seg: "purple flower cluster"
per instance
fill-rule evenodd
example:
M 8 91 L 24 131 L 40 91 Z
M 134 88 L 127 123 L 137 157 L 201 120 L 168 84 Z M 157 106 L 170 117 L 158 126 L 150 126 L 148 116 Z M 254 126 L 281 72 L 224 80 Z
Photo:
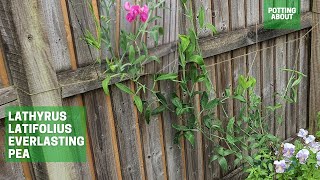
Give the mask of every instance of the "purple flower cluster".
M 312 153 L 316 153 L 317 163 L 316 167 L 320 167 L 320 142 L 316 142 L 315 140 L 316 138 L 312 135 L 308 135 L 308 131 L 304 129 L 300 129 L 298 133 L 298 137 L 300 137 L 303 139 L 304 143 L 306 146 L 302 149 L 297 152 L 295 156 L 299 162 L 301 164 L 305 164 L 307 161 L 309 157 L 310 153 L 310 150 Z M 284 159 L 279 161 L 279 160 L 274 161 L 274 162 L 276 173 L 284 173 L 289 166 L 290 166 L 291 162 L 290 158 L 294 157 L 295 151 L 295 147 L 293 144 L 289 143 L 285 143 L 283 146 L 282 155 Z

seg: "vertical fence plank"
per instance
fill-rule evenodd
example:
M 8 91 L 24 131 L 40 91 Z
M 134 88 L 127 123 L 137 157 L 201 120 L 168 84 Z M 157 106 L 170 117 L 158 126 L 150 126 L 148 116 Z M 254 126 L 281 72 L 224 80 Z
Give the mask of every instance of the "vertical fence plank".
M 180 180 L 184 179 L 183 172 L 185 168 L 185 167 L 182 160 L 183 156 L 182 154 L 183 148 L 179 148 L 177 144 L 174 144 L 174 139 L 176 131 L 172 128 L 172 124 L 180 124 L 182 123 L 178 121 L 178 118 L 175 113 L 166 111 L 162 113 L 163 125 L 164 133 L 164 137 L 166 156 L 168 179 L 173 180 Z M 160 91 L 164 94 L 168 102 L 170 102 L 171 94 L 171 92 L 175 92 L 176 90 L 174 83 L 162 82 L 161 82 L 159 87 Z
M 7 67 L 5 63 L 5 58 L 4 49 L 2 43 L 1 36 L 0 39 L 0 88 L 9 86 L 9 80 L 7 72 Z
M 88 5 L 89 1 L 77 0 L 67 0 L 68 8 L 70 16 L 70 21 L 76 54 L 77 62 L 79 66 L 83 66 L 93 64 L 99 56 L 99 52 L 95 49 L 89 46 L 84 40 L 85 35 L 85 31 L 87 30 L 91 32 L 96 32 L 96 28 L 95 26 L 93 14 L 91 13 Z
M 88 119 L 88 127 L 90 134 L 93 150 L 92 149 L 95 162 L 95 167 L 97 175 L 97 179 L 120 179 L 122 178 L 118 171 L 120 170 L 119 156 L 115 156 L 118 152 L 117 145 L 113 140 L 113 136 L 114 136 L 112 131 L 115 127 L 110 123 L 113 119 L 112 109 L 109 109 L 106 99 L 103 98 L 105 95 L 102 89 L 93 91 L 84 94 L 84 105 L 86 106 Z
M 167 174 L 165 156 L 163 140 L 163 134 L 162 119 L 160 115 L 151 117 L 149 125 L 147 123 L 142 113 L 139 120 L 141 134 L 141 138 L 144 149 L 144 155 L 146 171 L 148 179 L 167 179 Z M 142 99 L 150 103 L 152 108 L 156 108 L 158 106 L 152 101 L 156 100 L 152 96 L 151 92 L 147 91 L 146 94 L 142 93 Z M 144 83 L 147 88 L 152 88 L 154 82 L 152 76 L 146 76 L 140 79 Z
M 68 69 L 70 65 L 70 61 L 65 61 L 70 58 L 68 51 L 68 46 L 66 36 L 66 32 L 64 27 L 64 23 L 63 16 L 61 16 L 62 12 L 60 1 L 52 1 L 40 0 L 40 4 L 42 7 L 43 12 L 42 13 L 44 20 L 45 18 L 46 24 L 45 29 L 48 34 L 49 44 L 50 49 L 52 53 L 53 58 L 53 62 L 52 62 L 54 66 L 56 71 L 60 70 L 58 71 L 68 70 Z
M 219 140 L 217 139 L 213 142 L 209 140 L 205 137 L 203 141 L 204 157 L 204 179 L 216 179 L 220 177 L 219 165 L 218 162 L 214 161 L 215 162 L 210 162 L 210 159 L 213 155 L 214 148 L 216 147 L 214 143 L 219 144 Z M 211 81 L 213 85 L 213 88 L 212 92 L 208 92 L 210 93 L 209 95 L 210 99 L 216 98 L 217 94 L 216 93 L 216 85 L 217 83 L 216 78 L 217 80 L 216 72 L 215 68 L 216 68 L 215 62 L 215 57 L 210 57 L 205 60 L 205 64 L 208 68 L 208 74 Z M 211 133 L 215 133 L 215 135 L 219 135 L 213 131 L 215 130 L 209 130 L 205 129 L 205 131 L 211 134 Z M 217 108 L 215 108 L 214 111 L 214 115 L 217 116 L 218 114 Z M 213 137 L 209 137 L 213 139 L 215 138 Z M 203 88 L 205 87 L 200 87 Z
M 233 83 L 232 87 L 235 88 L 238 83 L 238 80 L 240 75 L 244 75 L 245 76 L 247 72 L 247 61 L 246 56 L 244 56 L 246 53 L 246 48 L 239 48 L 241 49 L 234 50 L 232 53 L 232 57 L 239 57 L 232 60 L 232 83 Z M 231 25 L 231 30 L 235 30 L 245 28 L 246 24 L 245 5 L 245 1 L 243 0 L 231 0 L 229 6 L 231 6 L 230 10 L 231 16 L 231 21 L 230 19 Z M 240 114 L 240 110 L 245 106 L 236 100 L 234 100 L 233 103 L 233 114 L 236 118 L 236 122 L 237 120 L 237 116 L 241 115 Z M 228 168 L 229 171 L 233 169 L 233 162 L 235 158 L 235 156 L 234 155 L 230 155 L 229 159 Z
M 247 71 L 249 75 L 254 77 L 256 80 L 256 84 L 255 93 L 260 96 L 261 96 L 261 91 L 260 87 L 261 83 L 260 79 L 261 77 L 260 66 L 261 68 L 260 59 L 260 50 L 259 52 L 260 47 L 260 43 L 256 44 L 248 47 L 247 50 L 248 55 L 247 57 L 248 71 Z M 259 5 L 259 1 L 255 0 L 248 0 L 246 4 L 246 26 L 255 26 L 259 24 L 260 18 L 260 14 L 259 14 L 261 10 Z
M 277 38 L 274 41 L 276 46 L 273 48 L 275 52 L 274 59 L 274 69 L 275 73 L 273 78 L 275 78 L 274 80 L 275 84 L 273 84 L 275 93 L 283 93 L 286 87 L 287 77 L 287 73 L 280 69 L 286 68 L 287 52 L 286 43 L 287 39 L 285 35 L 281 37 Z M 281 104 L 283 107 L 277 110 L 272 118 L 273 121 L 271 121 L 276 130 L 276 135 L 283 139 L 285 138 L 286 126 L 286 108 L 287 110 L 286 103 L 278 96 L 276 96 L 275 100 L 275 104 Z M 279 120 L 279 118 L 283 119 L 281 124 L 277 123 Z M 269 94 L 273 100 L 273 94 Z M 270 104 L 273 105 L 274 103 Z
M 305 78 L 304 77 L 298 89 L 298 103 L 297 120 L 297 127 L 296 131 L 297 133 L 300 128 L 307 128 L 308 116 L 308 90 L 310 85 L 309 82 L 309 77 Z M 309 52 L 310 48 L 309 47 L 310 39 L 309 41 L 309 36 L 304 37 L 304 36 L 308 31 L 309 30 L 304 30 L 300 32 L 300 38 L 303 37 L 299 42 L 300 55 L 298 60 L 299 64 L 299 71 L 305 74 L 305 75 L 309 75 L 309 70 L 310 64 L 309 57 L 310 59 Z
M 120 161 L 122 168 L 122 175 L 124 179 L 145 179 L 144 170 L 144 164 L 142 158 L 141 142 L 139 133 L 140 133 L 138 122 L 136 115 L 134 104 L 131 96 L 121 91 L 117 87 L 113 86 L 111 88 L 111 96 L 117 135 L 119 150 L 120 157 Z M 126 82 L 125 85 L 130 86 L 130 82 Z
M 299 70 L 299 56 L 300 52 L 299 47 L 299 42 L 297 39 L 299 38 L 299 34 L 300 33 L 297 32 L 287 35 L 287 42 L 288 40 L 287 47 L 287 63 L 286 68 L 290 69 Z M 290 137 L 295 134 L 296 134 L 296 120 L 297 122 L 296 112 L 298 111 L 297 107 L 297 103 L 287 103 L 286 108 L 285 131 L 285 137 L 286 139 Z M 285 85 L 291 77 L 292 73 L 284 72 L 287 76 L 287 81 L 283 84 Z
M 274 45 L 273 40 L 268 40 L 270 41 L 263 42 L 261 47 L 264 49 L 261 53 L 261 70 L 262 68 L 261 75 L 262 75 L 261 82 L 261 91 L 262 103 L 262 107 L 266 107 L 274 104 L 274 100 L 273 96 L 274 92 L 274 84 L 273 79 L 274 77 L 273 72 L 274 74 L 273 67 L 275 66 L 273 60 L 270 60 L 274 58 L 274 51 L 272 47 L 269 47 Z M 269 127 L 271 133 L 275 133 L 274 125 L 275 121 L 274 120 L 274 115 L 273 113 L 269 114 L 266 112 L 265 108 L 263 108 L 262 115 L 268 123 L 267 123 Z
M 313 0 L 313 5 L 312 9 L 314 13 L 313 14 L 313 27 L 311 45 L 311 56 L 310 77 L 310 96 L 309 98 L 310 102 L 309 107 L 309 128 L 311 132 L 311 133 L 315 133 L 319 128 L 319 123 L 317 120 L 317 115 L 320 110 L 320 101 L 318 100 L 320 96 L 320 60 L 319 62 L 320 56 L 320 49 L 319 51 L 320 43 L 320 24 L 319 26 L 320 18 L 320 4 L 319 0 Z
M 43 105 L 60 106 L 62 105 L 60 91 L 55 90 L 58 86 L 58 82 L 52 64 L 52 58 L 48 42 L 48 37 L 45 32 L 44 23 L 45 19 L 41 16 L 42 6 L 30 6 L 30 4 L 37 4 L 37 1 L 11 1 L 13 14 L 17 35 L 17 40 L 21 45 L 21 51 L 23 59 L 23 66 L 25 73 L 23 79 L 14 79 L 15 84 L 20 88 L 25 89 L 25 92 L 18 92 L 20 101 L 20 105 L 32 105 L 39 106 Z M 39 179 L 56 178 L 80 178 L 80 173 L 72 173 L 78 169 L 74 163 L 33 163 L 33 166 L 35 174 L 35 178 Z M 27 81 L 29 86 L 25 87 L 20 87 L 18 81 Z M 37 46 L 37 51 L 32 51 L 30 50 Z M 15 70 L 15 73 L 22 73 Z M 11 64 L 9 68 L 14 68 Z M 43 61 L 34 61 L 40 59 Z M 9 62 L 12 63 L 20 63 L 18 62 Z M 53 89 L 50 91 L 46 91 L 49 89 Z M 13 77 L 17 77 L 14 74 Z M 19 94 L 25 94 L 22 96 Z M 37 93 L 42 92 L 44 93 Z

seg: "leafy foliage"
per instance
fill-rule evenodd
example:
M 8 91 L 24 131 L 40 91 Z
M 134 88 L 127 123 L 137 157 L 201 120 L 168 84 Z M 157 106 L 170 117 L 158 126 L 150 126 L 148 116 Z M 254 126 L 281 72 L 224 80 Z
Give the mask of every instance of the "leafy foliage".
M 210 158 L 211 162 L 217 161 L 223 170 L 228 170 L 227 158 L 232 155 L 235 157 L 234 166 L 243 166 L 248 174 L 248 179 L 272 179 L 275 175 L 273 164 L 275 159 L 274 150 L 278 148 L 280 140 L 271 134 L 266 123 L 269 114 L 282 107 L 281 104 L 266 107 L 262 107 L 261 98 L 254 92 L 256 81 L 254 77 L 240 75 L 234 88 L 227 88 L 221 97 L 215 96 L 214 86 L 210 80 L 199 45 L 197 32 L 192 8 L 188 8 L 188 0 L 181 0 L 184 13 L 191 26 L 187 28 L 187 33 L 179 35 L 178 49 L 179 61 L 179 73 L 173 73 L 155 74 L 153 85 L 147 85 L 139 81 L 143 71 L 143 64 L 149 61 L 158 61 L 158 58 L 148 54 L 147 46 L 144 41 L 146 34 L 153 38 L 156 45 L 160 37 L 164 32 L 163 27 L 149 25 L 161 17 L 151 16 L 157 8 L 162 8 L 164 1 L 150 1 L 148 5 L 150 9 L 148 22 L 140 24 L 136 32 L 121 31 L 119 45 L 120 51 L 114 48 L 111 39 L 110 10 L 113 6 L 114 1 L 104 1 L 106 16 L 101 16 L 104 25 L 97 24 L 97 36 L 87 31 L 85 38 L 88 44 L 99 50 L 104 46 L 109 50 L 110 55 L 105 58 L 106 64 L 105 79 L 101 82 L 105 93 L 109 95 L 108 85 L 112 80 L 117 78 L 121 80 L 128 79 L 134 83 L 134 88 L 128 87 L 122 83 L 114 84 L 123 92 L 131 95 L 138 110 L 145 118 L 148 124 L 152 116 L 156 116 L 163 112 L 167 111 L 175 113 L 183 123 L 171 125 L 177 132 L 174 140 L 178 145 L 182 137 L 194 147 L 196 143 L 195 133 L 200 133 L 213 144 L 215 148 Z M 294 70 L 284 69 L 284 71 L 292 75 L 284 93 L 277 95 L 286 102 L 293 103 L 297 102 L 297 88 L 305 75 Z M 173 82 L 180 91 L 179 95 L 175 93 L 168 95 L 157 90 L 156 84 L 161 81 Z M 214 34 L 218 32 L 212 24 L 205 23 L 205 10 L 202 6 L 197 15 L 200 29 L 208 28 Z M 241 108 L 239 113 L 234 116 L 230 116 L 225 108 L 229 101 L 239 103 Z M 218 107 L 225 115 L 217 117 L 216 111 Z M 149 94 L 148 99 L 141 98 L 140 94 Z M 262 116 L 262 111 L 267 112 L 266 116 Z M 200 103 L 195 103 L 200 98 Z M 204 87 L 199 90 L 199 86 Z

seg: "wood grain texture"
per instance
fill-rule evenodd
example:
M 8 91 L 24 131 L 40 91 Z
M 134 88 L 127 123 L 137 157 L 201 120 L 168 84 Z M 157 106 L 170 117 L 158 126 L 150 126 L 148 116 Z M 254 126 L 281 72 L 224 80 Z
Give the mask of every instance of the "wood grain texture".
M 5 108 L 9 106 L 18 106 L 19 104 L 18 100 L 14 100 L 16 101 L 12 101 L 0 106 L 0 119 L 5 118 Z
M 269 48 L 261 52 L 261 71 L 262 75 L 261 80 L 261 89 L 262 107 L 265 107 L 274 105 L 274 70 L 277 69 L 278 71 L 279 67 L 274 69 L 274 63 L 271 59 L 275 59 L 274 48 Z M 275 128 L 274 113 L 268 113 L 265 108 L 264 108 L 262 112 L 262 116 L 265 117 L 264 122 L 265 120 L 267 125 L 268 123 L 269 130 L 271 133 L 275 133 Z M 265 48 L 270 47 L 274 45 L 274 41 L 272 40 L 268 40 L 270 41 L 263 42 L 261 46 L 263 48 Z
M 71 36 L 65 31 L 65 26 L 68 25 L 64 23 L 64 17 L 60 14 L 62 14 L 61 2 L 57 0 L 58 1 L 54 1 L 40 0 L 39 3 L 41 7 L 42 12 L 40 12 L 46 24 L 44 27 L 48 37 L 48 42 L 49 46 L 52 56 L 52 63 L 55 69 L 55 71 L 59 71 L 68 70 L 68 69 L 70 65 L 70 61 L 67 61 L 70 59 L 70 55 L 68 50 L 67 35 Z
M 146 121 L 143 115 L 139 115 L 139 124 L 141 135 L 141 140 L 143 147 L 145 166 L 147 179 L 166 179 L 168 178 L 166 166 L 166 162 L 164 149 L 163 136 L 162 118 L 160 115 L 151 117 L 149 125 Z M 153 103 L 154 98 L 150 92 L 146 92 L 146 94 L 142 93 L 141 98 L 147 102 L 154 104 L 150 107 L 156 108 L 158 103 Z M 153 76 L 145 76 L 140 80 L 145 84 L 147 88 L 152 88 L 153 84 Z
M 77 61 L 77 65 L 80 67 L 88 65 L 95 63 L 96 60 L 99 56 L 99 51 L 89 46 L 84 40 L 85 35 L 85 31 L 87 30 L 91 32 L 96 32 L 96 29 L 93 16 L 90 11 L 88 4 L 89 2 L 81 0 L 68 0 L 67 2 L 68 6 L 70 21 L 72 32 Z
M 245 55 L 247 51 L 247 49 L 245 48 L 242 48 L 232 51 L 232 56 L 230 57 L 238 57 L 240 58 L 235 58 L 232 62 L 232 87 L 235 89 L 238 83 L 238 80 L 241 75 L 245 76 L 247 73 L 247 57 L 243 55 Z M 230 11 L 231 19 L 230 17 L 231 30 L 233 30 L 242 29 L 246 27 L 246 11 L 245 6 L 246 4 L 244 0 L 231 0 L 229 5 L 231 6 Z M 242 103 L 236 100 L 235 100 L 231 103 L 233 103 L 233 116 L 235 116 L 235 120 L 237 121 L 240 114 L 241 109 L 245 107 L 246 106 Z M 235 156 L 231 154 L 228 158 L 228 169 L 230 173 L 234 168 L 234 164 Z
M 24 180 L 25 178 L 23 173 L 22 168 L 20 163 L 6 163 L 4 159 L 5 159 L 4 155 L 5 149 L 5 132 L 4 121 L 0 120 L 0 171 L 1 171 L 0 175 L 0 179 L 7 180 Z
M 13 89 L 15 88 L 11 86 L 9 87 L 0 89 L 0 106 L 1 106 L 10 102 L 17 100 L 17 93 L 15 89 Z
M 123 92 L 116 87 L 111 85 L 111 92 L 112 108 L 114 113 L 114 117 L 117 135 L 119 151 L 121 168 L 122 174 L 123 179 L 145 179 L 144 170 L 144 162 L 139 158 L 142 156 L 141 152 L 140 140 L 140 136 L 137 136 L 137 134 L 140 134 L 139 125 L 136 121 L 136 114 L 134 105 L 131 96 Z M 124 84 L 130 87 L 130 83 L 128 82 Z
M 9 86 L 9 80 L 8 76 L 6 63 L 5 58 L 4 48 L 2 44 L 2 40 L 1 39 L 3 38 L 0 38 L 0 88 Z
M 297 133 L 300 128 L 307 128 L 308 116 L 308 98 L 309 94 L 308 90 L 310 86 L 309 82 L 309 78 L 308 77 L 303 79 L 299 87 L 298 92 L 298 103 L 297 119 L 297 127 L 296 131 Z M 299 43 L 300 54 L 299 57 L 299 71 L 307 75 L 309 75 L 310 60 L 310 53 L 309 55 L 310 49 L 309 45 L 310 43 L 310 39 L 308 35 L 307 37 L 300 40 Z M 307 30 L 304 30 L 300 32 L 300 37 L 304 36 L 307 32 Z
M 216 179 L 220 178 L 220 166 L 218 162 L 217 161 L 211 162 L 210 163 L 210 158 L 214 155 L 214 151 L 216 146 L 215 144 L 219 144 L 219 140 L 217 139 L 213 142 L 209 140 L 205 137 L 203 141 L 204 157 L 204 175 L 205 173 L 204 179 Z M 206 66 L 210 66 L 210 69 L 208 69 L 210 79 L 213 85 L 213 91 L 209 94 L 210 99 L 217 98 L 217 81 L 218 77 L 216 69 L 218 67 L 213 65 L 216 63 L 216 58 L 214 55 L 213 57 L 207 58 L 205 61 Z M 215 135 L 219 134 L 213 130 L 207 130 L 208 132 L 206 133 L 214 133 Z M 215 108 L 214 111 L 215 116 L 218 116 L 218 108 Z M 205 87 L 201 87 L 202 90 Z
M 184 179 L 183 171 L 185 167 L 182 160 L 183 156 L 182 154 L 183 149 L 178 147 L 174 142 L 173 140 L 175 136 L 176 130 L 172 128 L 172 123 L 181 124 L 181 122 L 179 122 L 178 118 L 175 113 L 166 111 L 162 113 L 163 124 L 164 138 L 165 148 L 167 167 L 168 179 L 173 180 L 180 180 Z M 174 83 L 162 82 L 161 82 L 159 86 L 160 91 L 163 92 L 168 102 L 170 102 L 171 94 L 171 92 L 175 92 L 176 90 Z
M 281 36 L 282 35 L 288 34 L 297 30 L 267 30 L 263 29 L 263 25 L 259 23 L 258 30 L 258 37 L 256 37 L 256 27 L 254 26 L 239 30 L 233 31 L 226 33 L 221 33 L 218 35 L 211 38 L 205 38 L 200 40 L 200 45 L 203 52 L 204 58 L 223 53 L 246 46 L 255 44 L 256 42 L 260 42 L 264 41 Z M 311 13 L 307 13 L 302 15 L 301 20 L 301 29 L 303 29 L 311 27 Z M 226 22 L 229 18 L 220 18 L 216 15 L 215 19 L 221 19 L 216 25 L 217 29 L 223 31 L 221 32 L 226 32 L 227 27 Z
M 112 121 L 113 117 L 112 111 L 108 107 L 106 99 L 100 97 L 104 97 L 105 95 L 102 89 L 98 90 L 92 91 L 84 94 L 84 104 L 87 110 L 88 128 L 90 133 L 93 157 L 94 157 L 97 179 L 121 179 L 117 171 L 119 161 L 118 157 L 114 155 L 118 152 L 115 152 L 114 146 L 118 146 L 112 141 L 113 135 L 111 129 L 113 129 L 112 124 L 109 122 Z
M 311 43 L 311 56 L 310 77 L 310 94 L 309 115 L 309 129 L 311 133 L 315 133 L 319 128 L 319 123 L 317 120 L 317 114 L 320 110 L 320 101 L 317 100 L 320 95 L 320 83 L 318 79 L 320 78 L 320 49 L 319 51 L 320 43 L 320 24 L 319 26 L 320 18 L 320 4 L 319 0 L 314 0 L 312 9 L 314 13 L 313 14 L 313 27 Z
M 297 32 L 287 35 L 287 39 L 289 42 L 287 45 L 287 63 L 286 68 L 299 70 L 299 58 L 300 52 L 299 45 L 299 41 L 292 41 L 295 39 L 299 38 L 299 32 Z M 297 133 L 299 131 L 296 131 L 297 127 L 296 128 L 297 122 L 297 117 L 298 105 L 298 101 L 295 103 L 290 103 L 292 104 L 287 103 L 286 109 L 286 113 L 285 132 L 285 138 L 287 138 L 291 137 Z M 292 74 L 293 73 L 286 73 L 287 75 L 287 80 L 289 80 Z M 291 91 L 289 94 L 292 95 Z M 286 84 L 288 83 L 283 83 Z
M 280 69 L 287 68 L 287 63 L 286 63 L 288 56 L 287 49 L 287 45 L 285 42 L 287 41 L 287 37 L 285 35 L 274 40 L 274 44 L 278 46 L 274 46 L 274 58 L 273 63 L 275 64 L 270 67 L 270 68 L 274 69 L 274 84 L 271 85 L 274 86 L 274 92 L 282 94 L 285 91 L 286 85 L 288 81 L 287 73 Z M 284 102 L 282 98 L 278 96 L 275 97 L 275 102 L 270 105 L 277 104 L 281 104 L 282 106 L 283 107 L 275 111 L 274 117 L 271 118 L 271 122 L 269 123 L 272 123 L 275 129 L 275 134 L 281 138 L 281 139 L 285 139 L 286 135 L 286 121 L 292 121 L 286 115 L 286 111 L 287 107 L 286 102 Z M 282 122 L 281 124 L 277 123 L 280 119 L 279 120 L 280 117 Z M 290 61 L 295 61 L 292 59 L 290 59 Z M 273 97 L 270 98 L 274 99 Z M 271 101 L 268 102 L 271 103 Z M 273 66 L 274 68 L 271 67 Z

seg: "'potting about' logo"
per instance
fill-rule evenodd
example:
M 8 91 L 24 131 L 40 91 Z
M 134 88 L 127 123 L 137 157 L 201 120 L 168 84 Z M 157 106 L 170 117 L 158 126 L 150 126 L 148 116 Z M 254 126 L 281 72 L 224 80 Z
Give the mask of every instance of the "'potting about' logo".
M 301 23 L 300 2 L 300 0 L 276 0 L 278 1 L 270 0 L 264 0 L 264 28 L 267 29 L 300 29 Z

